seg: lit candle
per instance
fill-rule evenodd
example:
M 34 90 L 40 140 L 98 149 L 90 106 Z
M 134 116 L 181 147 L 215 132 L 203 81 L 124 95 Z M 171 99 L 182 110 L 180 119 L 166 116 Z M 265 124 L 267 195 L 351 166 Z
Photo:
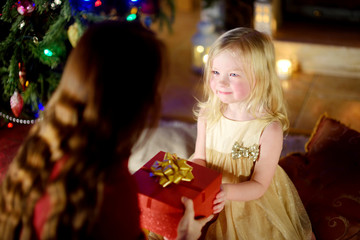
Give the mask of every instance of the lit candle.
M 276 66 L 277 73 L 279 78 L 282 79 L 286 79 L 290 77 L 292 73 L 292 64 L 290 60 L 285 59 L 281 59 L 277 61 Z

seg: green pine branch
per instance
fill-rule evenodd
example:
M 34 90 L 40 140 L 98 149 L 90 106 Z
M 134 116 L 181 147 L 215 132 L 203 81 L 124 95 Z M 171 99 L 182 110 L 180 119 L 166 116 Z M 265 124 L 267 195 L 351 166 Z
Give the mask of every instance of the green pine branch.
M 79 38 L 87 28 L 87 23 L 103 21 L 111 17 L 93 12 L 86 11 L 78 12 L 71 6 L 69 0 L 62 0 L 62 4 L 56 5 L 54 1 L 44 0 L 28 0 L 35 3 L 35 10 L 31 13 L 24 16 L 18 13 L 17 8 L 17 1 L 13 0 L 4 0 L 1 4 L 2 8 L 0 20 L 0 28 L 2 32 L 8 31 L 8 35 L 0 34 L 0 92 L 4 103 L 0 104 L 1 108 L 9 104 L 10 98 L 13 94 L 15 90 L 19 91 L 24 100 L 24 107 L 36 112 L 39 108 L 38 106 L 39 102 L 45 104 L 59 83 L 63 68 L 69 53 L 72 48 L 68 40 L 67 29 L 72 23 L 77 23 L 77 27 Z M 161 2 L 159 12 L 155 14 L 154 19 L 159 21 L 159 27 L 166 25 L 170 33 L 175 14 L 175 5 L 174 0 L 158 0 Z M 19 77 L 19 64 L 25 67 L 25 80 L 29 82 L 28 86 L 21 84 Z M 23 110 L 23 116 L 30 116 L 29 111 Z M 12 115 L 11 110 L 7 109 L 9 115 Z M 118 16 L 125 20 L 127 16 Z

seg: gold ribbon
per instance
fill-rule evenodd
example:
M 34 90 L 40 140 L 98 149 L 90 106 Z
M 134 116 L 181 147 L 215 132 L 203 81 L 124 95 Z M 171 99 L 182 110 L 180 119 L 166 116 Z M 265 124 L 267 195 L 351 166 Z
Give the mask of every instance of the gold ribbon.
M 159 180 L 159 184 L 165 187 L 172 183 L 178 184 L 181 181 L 186 181 L 190 182 L 194 177 L 192 173 L 192 167 L 188 164 L 185 159 L 181 159 L 175 154 L 165 153 L 163 161 L 155 161 L 151 167 L 151 171 L 150 176 L 156 176 L 160 177 Z

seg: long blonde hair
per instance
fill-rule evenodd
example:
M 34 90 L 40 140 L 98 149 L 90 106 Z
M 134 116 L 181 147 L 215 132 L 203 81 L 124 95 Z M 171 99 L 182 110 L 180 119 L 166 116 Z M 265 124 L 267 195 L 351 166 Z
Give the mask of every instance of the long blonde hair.
M 210 82 L 213 59 L 220 53 L 226 50 L 230 50 L 240 57 L 245 66 L 249 66 L 249 68 L 244 70 L 251 87 L 251 93 L 247 100 L 247 109 L 249 113 L 256 117 L 265 119 L 269 121 L 279 121 L 282 125 L 284 132 L 288 129 L 289 125 L 281 84 L 276 74 L 275 67 L 275 53 L 273 44 L 270 37 L 253 29 L 241 27 L 229 31 L 220 36 L 211 47 L 205 67 L 204 78 L 204 96 L 203 101 L 199 101 L 195 112 L 195 116 L 200 117 L 204 117 L 210 126 L 219 120 L 226 107 L 218 98 L 211 89 Z
M 142 27 L 140 23 L 109 21 L 91 26 L 81 39 L 69 57 L 59 86 L 46 107 L 43 120 L 34 126 L 9 168 L 0 188 L 0 239 L 35 239 L 33 221 L 34 207 L 39 199 L 47 191 L 52 206 L 42 231 L 42 239 L 89 239 L 100 206 L 103 189 L 110 171 L 115 167 L 126 163 L 132 148 L 144 128 L 156 126 L 160 115 L 161 103 L 159 88 L 163 68 L 164 46 L 152 32 Z M 50 175 L 56 162 L 65 154 L 69 157 L 57 178 L 49 182 Z

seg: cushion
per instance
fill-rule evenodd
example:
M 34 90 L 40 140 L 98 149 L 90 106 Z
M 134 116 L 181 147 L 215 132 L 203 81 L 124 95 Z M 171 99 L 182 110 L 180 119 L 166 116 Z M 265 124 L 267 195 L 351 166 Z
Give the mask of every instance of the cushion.
M 279 163 L 284 169 L 292 180 L 297 189 L 311 220 L 315 234 L 318 239 L 353 239 L 354 236 L 360 237 L 360 133 L 350 128 L 338 121 L 325 115 L 321 116 L 310 138 L 305 147 L 306 153 L 295 153 L 282 158 Z
M 336 120 L 328 117 L 325 113 L 323 116 L 321 116 L 305 148 L 308 153 L 308 155 L 313 157 L 320 156 L 325 156 L 334 159 L 338 157 L 344 159 L 341 161 L 346 161 L 347 163 L 354 162 L 353 157 L 358 157 L 360 160 L 360 133 L 348 127 Z M 338 154 L 335 156 L 332 154 Z

